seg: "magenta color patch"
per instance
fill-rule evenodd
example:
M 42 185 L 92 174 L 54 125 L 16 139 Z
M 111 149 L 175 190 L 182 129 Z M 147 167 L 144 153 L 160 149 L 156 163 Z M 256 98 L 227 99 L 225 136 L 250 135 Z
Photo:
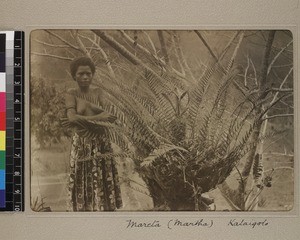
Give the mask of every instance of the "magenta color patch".
M 6 93 L 2 92 L 0 92 L 0 112 L 5 112 L 6 110 Z

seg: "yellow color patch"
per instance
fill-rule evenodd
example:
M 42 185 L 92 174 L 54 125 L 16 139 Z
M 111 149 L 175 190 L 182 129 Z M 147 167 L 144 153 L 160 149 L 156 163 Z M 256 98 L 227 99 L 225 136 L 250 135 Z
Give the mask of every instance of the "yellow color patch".
M 0 150 L 5 150 L 6 148 L 6 138 L 5 131 L 0 131 Z

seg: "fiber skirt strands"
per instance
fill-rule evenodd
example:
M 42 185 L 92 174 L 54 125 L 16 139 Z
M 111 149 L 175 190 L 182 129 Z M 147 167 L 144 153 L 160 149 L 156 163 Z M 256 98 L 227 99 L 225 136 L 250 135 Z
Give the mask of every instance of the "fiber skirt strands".
M 70 170 L 69 193 L 70 200 L 69 205 L 69 211 L 113 211 L 122 206 L 121 194 L 116 165 L 115 160 L 111 157 L 103 157 L 109 155 L 112 151 L 110 143 L 105 139 L 90 139 L 84 138 L 75 133 L 72 140 L 72 143 L 70 159 Z

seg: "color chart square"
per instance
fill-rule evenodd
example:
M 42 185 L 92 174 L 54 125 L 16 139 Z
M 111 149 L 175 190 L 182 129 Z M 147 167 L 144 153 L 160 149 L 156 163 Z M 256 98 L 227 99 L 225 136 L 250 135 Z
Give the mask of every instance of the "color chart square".
M 0 36 L 0 52 L 5 52 L 6 46 L 6 34 L 5 33 L 1 33 Z
M 5 208 L 6 206 L 6 201 L 5 203 L 6 198 L 5 200 L 6 192 L 5 190 L 0 190 L 0 208 Z
M 0 112 L 5 112 L 6 110 L 6 93 L 4 92 L 0 92 Z
M 0 72 L 5 72 L 5 65 L 6 67 L 5 62 L 5 53 L 4 52 L 0 52 Z
M 6 136 L 5 131 L 0 131 L 0 151 L 5 151 L 6 147 Z
M 1 72 L 0 73 L 0 92 L 6 92 L 6 77 L 5 73 Z
M 4 112 L 0 112 L 0 131 L 5 131 L 6 129 L 6 113 Z
M 5 151 L 0 151 L 0 170 L 1 170 L 5 169 L 5 159 L 6 161 L 5 157 L 6 157 Z
M 5 170 L 5 160 L 1 159 L 0 160 L 0 170 Z
M 0 187 L 1 191 L 3 189 L 5 189 L 5 170 L 0 170 Z

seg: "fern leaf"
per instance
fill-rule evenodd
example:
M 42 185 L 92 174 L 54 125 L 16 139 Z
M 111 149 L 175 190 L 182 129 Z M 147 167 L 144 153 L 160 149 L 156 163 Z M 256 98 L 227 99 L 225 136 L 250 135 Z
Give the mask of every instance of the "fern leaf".
M 187 150 L 181 147 L 173 145 L 167 144 L 163 144 L 158 147 L 160 148 L 154 149 L 154 150 L 148 157 L 144 159 L 141 165 L 142 166 L 148 166 L 152 164 L 155 160 L 163 156 L 172 151 L 177 150 L 184 152 L 188 152 Z

